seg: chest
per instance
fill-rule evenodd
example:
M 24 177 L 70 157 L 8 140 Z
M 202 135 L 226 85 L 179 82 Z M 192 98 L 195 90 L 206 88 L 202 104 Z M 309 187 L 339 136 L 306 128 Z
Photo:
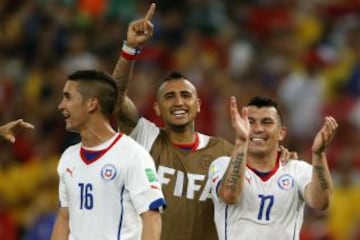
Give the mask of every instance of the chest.
M 159 137 L 154 143 L 152 148 L 150 152 L 155 162 L 156 167 L 163 166 L 173 169 L 179 170 L 185 173 L 195 173 L 205 175 L 207 175 L 209 167 L 212 161 L 220 156 L 227 156 L 231 154 L 231 149 L 225 145 L 221 144 L 214 144 L 211 142 L 205 147 L 198 150 L 192 151 L 183 150 L 176 147 L 166 138 Z
M 264 181 L 254 173 L 251 171 L 246 171 L 246 181 L 244 193 L 239 204 L 243 206 L 246 212 L 257 213 L 253 216 L 259 221 L 269 221 L 271 216 L 277 216 L 279 217 L 290 213 L 298 208 L 299 204 L 303 202 L 301 197 L 299 185 L 294 174 L 287 172 L 283 172 L 281 171 L 274 175 L 266 181 Z
M 115 159 L 111 156 L 104 156 L 100 159 L 88 164 L 83 161 L 80 156 L 72 156 L 71 162 L 68 160 L 64 168 L 62 180 L 66 186 L 69 196 L 77 197 L 80 196 L 85 196 L 90 193 L 95 196 L 107 196 L 119 192 L 125 181 L 126 170 L 126 166 L 117 159 Z

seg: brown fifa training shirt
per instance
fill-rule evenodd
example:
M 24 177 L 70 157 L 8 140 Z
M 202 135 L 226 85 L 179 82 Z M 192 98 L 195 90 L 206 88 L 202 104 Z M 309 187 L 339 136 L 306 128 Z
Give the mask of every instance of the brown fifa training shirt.
M 191 151 L 182 150 L 174 146 L 166 134 L 165 130 L 161 129 L 152 146 L 150 152 L 155 162 L 158 172 L 159 182 L 162 183 L 162 189 L 167 202 L 167 207 L 162 216 L 162 240 L 216 240 L 217 236 L 214 221 L 214 214 L 210 191 L 210 184 L 207 184 L 207 176 L 210 163 L 217 158 L 221 156 L 231 156 L 233 146 L 224 139 L 216 137 L 211 137 L 207 145 L 199 150 Z

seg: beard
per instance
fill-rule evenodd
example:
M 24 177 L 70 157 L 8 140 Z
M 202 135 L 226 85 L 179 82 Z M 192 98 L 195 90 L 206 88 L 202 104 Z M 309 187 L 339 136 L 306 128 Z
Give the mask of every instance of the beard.
M 184 132 L 189 129 L 194 130 L 194 122 L 192 121 L 190 122 L 181 124 L 177 124 L 167 123 L 168 128 L 175 132 L 180 133 Z

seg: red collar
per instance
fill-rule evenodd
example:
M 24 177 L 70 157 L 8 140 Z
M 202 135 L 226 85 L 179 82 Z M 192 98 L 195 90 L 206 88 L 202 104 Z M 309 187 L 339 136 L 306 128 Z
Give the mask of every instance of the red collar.
M 276 159 L 275 165 L 271 171 L 267 172 L 262 172 L 255 169 L 247 165 L 248 168 L 250 169 L 257 175 L 263 180 L 261 181 L 266 181 L 274 175 L 279 168 L 280 164 L 279 165 L 280 159 L 280 153 L 278 153 Z
M 199 146 L 199 142 L 200 142 L 198 133 L 196 133 L 195 137 L 195 141 L 193 143 L 187 144 L 179 144 L 173 143 L 174 146 L 180 149 L 189 151 L 193 151 L 197 150 L 198 146 Z
M 88 150 L 82 147 L 81 147 L 80 151 L 80 155 L 84 163 L 88 165 L 94 162 L 100 158 L 123 136 L 123 133 L 119 133 L 113 141 L 107 148 L 100 150 Z

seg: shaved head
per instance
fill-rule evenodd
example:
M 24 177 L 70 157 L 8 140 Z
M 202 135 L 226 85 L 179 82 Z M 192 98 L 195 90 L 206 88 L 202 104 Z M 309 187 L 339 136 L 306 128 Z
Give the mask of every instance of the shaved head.
M 160 85 L 158 88 L 156 95 L 157 102 L 158 101 L 159 101 L 162 94 L 167 90 L 167 86 L 169 85 L 169 82 L 176 81 L 183 81 L 184 83 L 184 87 L 185 87 L 190 91 L 197 97 L 198 95 L 196 87 L 194 86 L 192 82 L 188 80 L 185 76 L 180 73 L 177 72 L 173 72 L 169 74 Z

